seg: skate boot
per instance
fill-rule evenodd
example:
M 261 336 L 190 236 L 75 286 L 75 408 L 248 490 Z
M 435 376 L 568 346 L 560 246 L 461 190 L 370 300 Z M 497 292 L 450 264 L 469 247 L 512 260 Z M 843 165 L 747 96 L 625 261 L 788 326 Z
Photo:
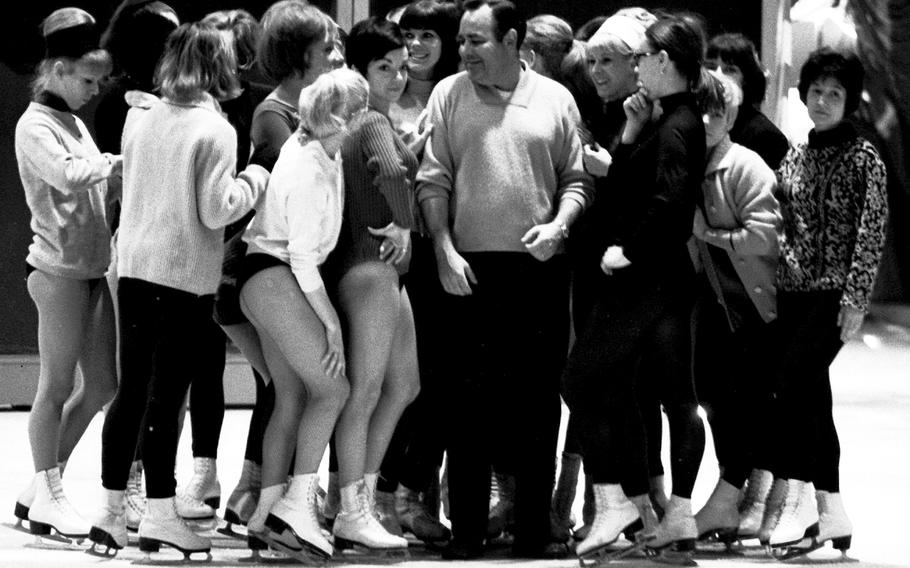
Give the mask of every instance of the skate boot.
M 398 536 L 403 536 L 401 523 L 398 517 L 395 505 L 395 493 L 376 490 L 374 494 L 374 498 L 375 506 L 374 511 L 378 519 L 385 529 L 391 534 Z
M 425 543 L 440 544 L 446 542 L 452 537 L 449 529 L 439 521 L 438 510 L 435 519 L 426 504 L 422 501 L 419 493 L 400 484 L 395 494 L 397 515 L 402 529 L 412 533 L 416 537 Z
M 739 496 L 739 489 L 721 478 L 705 505 L 695 514 L 695 521 L 699 540 L 716 540 L 722 542 L 728 549 L 737 538 L 740 519 L 737 503 Z
M 193 521 L 212 520 L 215 516 L 215 510 L 211 507 L 200 500 L 194 498 L 190 495 L 185 493 L 179 493 L 175 498 L 176 508 L 177 512 L 183 519 Z
M 316 489 L 318 485 L 318 474 L 294 475 L 285 494 L 271 509 L 266 520 L 268 542 L 277 549 L 299 560 L 304 564 L 325 563 L 333 554 L 333 547 L 323 535 L 317 519 Z
M 407 541 L 402 537 L 390 534 L 380 523 L 372 510 L 369 493 L 362 479 L 341 488 L 341 510 L 336 517 L 333 527 L 335 546 L 340 550 L 353 549 L 369 553 L 381 552 L 385 556 L 407 556 Z
M 248 547 L 253 551 L 255 557 L 256 552 L 267 548 L 266 539 L 268 531 L 266 524 L 267 517 L 272 507 L 283 497 L 286 490 L 286 484 L 276 484 L 262 489 L 255 509 L 247 523 L 247 539 Z
M 139 529 L 139 549 L 146 554 L 148 560 L 150 560 L 150 553 L 159 551 L 161 545 L 169 546 L 183 553 L 186 561 L 191 560 L 191 555 L 195 553 L 205 553 L 207 560 L 211 560 L 211 543 L 209 539 L 196 534 L 177 513 L 175 499 L 171 498 L 148 499 L 148 512 L 141 522 Z
M 770 535 L 769 544 L 772 548 L 777 549 L 798 543 L 805 538 L 813 538 L 819 536 L 819 522 L 818 507 L 816 503 L 814 486 L 809 482 L 791 479 L 787 483 L 787 492 L 780 518 Z
M 29 510 L 34 500 L 38 484 L 38 476 L 34 475 L 26 489 L 18 496 L 14 510 L 14 514 L 17 520 L 14 528 L 23 532 L 28 532 L 28 529 L 23 525 L 23 521 L 28 521 Z
M 219 509 L 221 492 L 220 483 L 217 477 L 216 459 L 208 457 L 194 457 L 194 474 L 181 492 L 190 501 L 200 501 L 209 506 L 214 512 Z
M 323 504 L 322 511 L 322 516 L 324 520 L 324 528 L 330 531 L 340 508 L 340 487 L 337 472 L 329 472 L 326 494 Z
M 640 523 L 640 513 L 635 504 L 627 498 L 619 484 L 593 484 L 596 511 L 590 531 L 586 538 L 577 545 L 576 552 L 581 564 L 585 565 L 586 561 L 592 563 L 616 558 L 610 548 L 626 530 L 635 530 Z
M 788 486 L 787 481 L 783 479 L 774 479 L 766 501 L 762 523 L 757 536 L 761 544 L 765 546 L 769 544 L 771 534 L 775 528 L 781 516 L 785 498 L 786 500 Z
M 669 504 L 669 500 L 667 494 L 665 486 L 664 475 L 652 476 L 649 481 L 650 487 L 649 495 L 651 499 L 654 510 L 657 515 L 658 519 L 662 519 Z
M 840 494 L 817 490 L 816 495 L 819 516 L 817 536 L 804 538 L 798 543 L 783 550 L 780 554 L 776 555 L 779 560 L 789 560 L 809 553 L 823 547 L 826 541 L 831 541 L 833 549 L 841 551 L 841 561 L 851 561 L 846 552 L 850 547 L 852 539 L 852 524 L 846 515 Z
M 581 455 L 563 452 L 558 480 L 551 501 L 551 537 L 557 542 L 567 542 L 575 525 L 575 520 L 572 514 L 572 507 L 576 494 L 576 490 L 581 463 Z
M 240 479 L 231 494 L 226 505 L 224 515 L 225 526 L 217 530 L 221 533 L 239 539 L 239 534 L 234 531 L 233 526 L 238 525 L 245 526 L 255 510 L 259 497 L 261 485 L 261 466 L 250 460 L 245 460 Z
M 53 468 L 36 473 L 37 480 L 35 496 L 28 513 L 29 531 L 37 537 L 36 544 L 41 545 L 41 537 L 45 536 L 60 542 L 69 543 L 71 539 L 79 543 L 89 535 L 90 525 L 76 511 L 65 496 L 58 467 Z
M 766 508 L 766 504 L 773 482 L 773 475 L 767 470 L 754 469 L 751 474 L 746 486 L 745 494 L 739 506 L 739 513 L 740 519 L 737 534 L 738 539 L 757 538 L 761 529 Z
M 595 499 L 594 495 L 592 478 L 590 474 L 585 474 L 585 482 L 584 499 L 582 511 L 582 526 L 577 529 L 573 532 L 573 539 L 579 542 L 587 538 L 592 526 L 596 511 Z
M 125 512 L 127 529 L 134 532 L 138 531 L 139 526 L 146 511 L 147 507 L 145 492 L 143 488 L 143 470 L 141 461 L 134 461 L 131 465 L 130 474 L 127 483 L 125 495 Z
M 128 542 L 128 535 L 126 523 L 125 498 L 125 491 L 105 489 L 106 499 L 99 518 L 91 527 L 89 537 L 93 544 L 87 552 L 92 555 L 109 558 L 116 556 L 117 551 L 127 546 Z M 103 551 L 96 546 L 106 547 Z
M 507 474 L 494 473 L 491 494 L 491 506 L 488 517 L 487 534 L 487 539 L 491 540 L 499 537 L 506 533 L 511 531 L 514 524 L 514 508 L 515 480 L 514 476 Z
M 690 499 L 671 494 L 664 515 L 653 535 L 646 545 L 649 552 L 656 553 L 656 559 L 662 562 L 687 566 L 695 565 L 692 558 L 695 548 L 695 541 L 698 537 L 698 531 L 695 518 L 692 514 Z

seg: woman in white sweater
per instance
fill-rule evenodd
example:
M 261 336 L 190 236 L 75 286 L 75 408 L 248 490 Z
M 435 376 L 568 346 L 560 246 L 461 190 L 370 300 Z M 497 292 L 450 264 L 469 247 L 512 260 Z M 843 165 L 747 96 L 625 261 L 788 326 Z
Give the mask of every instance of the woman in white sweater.
M 365 111 L 369 92 L 366 81 L 358 74 L 345 68 L 326 73 L 301 91 L 299 102 L 300 128 L 283 145 L 273 171 L 266 197 L 243 238 L 249 245 L 240 281 L 242 310 L 257 331 L 266 362 L 276 389 L 275 405 L 265 436 L 276 430 L 293 432 L 297 435 L 287 438 L 280 454 L 264 461 L 264 477 L 270 467 L 287 467 L 288 460 L 294 455 L 294 473 L 286 492 L 283 484 L 263 487 L 257 507 L 247 527 L 252 537 L 267 539 L 272 546 L 293 555 L 303 563 L 324 561 L 332 555 L 334 549 L 321 532 L 316 515 L 317 470 L 349 391 L 341 322 L 325 288 L 320 268 L 337 243 L 340 234 L 344 204 L 344 184 L 340 152 L 350 118 Z M 267 515 L 263 529 L 258 519 Z
M 269 178 L 262 167 L 251 165 L 235 179 L 236 133 L 220 111 L 219 99 L 231 99 L 237 88 L 233 51 L 227 49 L 219 31 L 209 24 L 184 24 L 170 35 L 155 79 L 163 99 L 146 107 L 133 107 L 127 117 L 123 138 L 124 168 L 123 199 L 117 251 L 121 383 L 103 426 L 102 481 L 107 495 L 101 516 L 92 530 L 91 540 L 118 549 L 127 543 L 122 501 L 137 441 L 141 440 L 148 501 L 147 512 L 139 527 L 139 546 L 143 551 L 157 551 L 162 543 L 187 553 L 210 551 L 210 540 L 197 535 L 176 515 L 174 465 L 178 439 L 178 414 L 191 380 L 199 371 L 195 347 L 201 328 L 210 321 L 214 294 L 220 278 L 224 227 L 252 209 Z

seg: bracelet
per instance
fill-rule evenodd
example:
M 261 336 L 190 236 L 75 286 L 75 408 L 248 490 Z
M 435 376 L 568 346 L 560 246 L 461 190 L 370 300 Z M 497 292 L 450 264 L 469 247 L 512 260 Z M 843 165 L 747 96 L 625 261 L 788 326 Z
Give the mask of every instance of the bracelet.
M 569 229 L 565 222 L 560 222 L 559 224 L 559 228 L 561 235 L 563 239 L 568 239 L 569 235 Z

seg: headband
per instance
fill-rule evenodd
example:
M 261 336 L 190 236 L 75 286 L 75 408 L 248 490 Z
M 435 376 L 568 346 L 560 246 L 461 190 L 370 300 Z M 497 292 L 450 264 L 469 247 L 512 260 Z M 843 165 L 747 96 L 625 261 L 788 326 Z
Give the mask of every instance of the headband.
M 100 34 L 96 26 L 92 23 L 84 23 L 55 31 L 45 36 L 46 51 L 45 58 L 66 57 L 77 59 L 92 51 L 99 49 L 100 39 Z
M 625 43 L 633 52 L 638 51 L 646 41 L 645 33 L 646 29 L 639 20 L 623 15 L 615 15 L 608 18 L 595 33 L 590 39 L 588 43 L 596 45 L 597 42 L 605 40 L 607 36 L 613 36 Z

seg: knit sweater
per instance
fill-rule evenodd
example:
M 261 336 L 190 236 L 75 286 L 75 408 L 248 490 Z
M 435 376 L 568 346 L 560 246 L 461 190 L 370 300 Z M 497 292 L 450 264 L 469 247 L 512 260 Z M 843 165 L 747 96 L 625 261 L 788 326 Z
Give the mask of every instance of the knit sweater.
M 111 155 L 100 153 L 82 121 L 67 110 L 54 108 L 32 101 L 17 123 L 15 133 L 15 150 L 20 176 L 31 215 L 30 228 L 34 234 L 26 261 L 33 266 L 54 275 L 80 279 L 102 278 L 109 266 L 111 231 L 108 216 L 111 202 L 118 198 L 119 178 L 111 180 L 112 166 Z
M 336 245 L 341 228 L 344 199 L 344 182 L 340 153 L 333 158 L 328 156 L 322 144 L 316 140 L 302 143 L 298 135 L 293 135 L 283 146 L 273 169 L 264 199 L 244 236 L 244 240 L 250 244 L 246 254 L 265 253 L 289 263 L 303 293 L 313 292 L 324 286 L 319 268 Z
M 409 229 L 414 226 L 413 205 L 414 197 L 413 182 L 418 166 L 417 159 L 393 129 L 389 117 L 375 110 L 371 109 L 350 125 L 351 133 L 342 146 L 341 152 L 346 188 L 342 233 L 332 262 L 341 275 L 354 265 L 371 260 L 379 260 L 379 248 L 383 239 L 369 233 L 368 228 L 382 228 L 393 222 L 400 227 Z M 398 266 L 399 272 L 403 272 L 404 266 Z
M 140 279 L 200 295 L 213 293 L 218 286 L 223 252 L 223 227 L 241 217 L 253 207 L 268 180 L 268 173 L 259 166 L 250 166 L 235 180 L 236 150 L 236 133 L 220 112 L 219 104 L 208 95 L 196 103 L 182 104 L 164 99 L 145 108 L 133 107 L 128 114 L 123 140 L 124 162 L 124 183 L 122 213 L 118 241 L 118 276 Z
M 593 191 L 591 178 L 584 170 L 578 128 L 580 118 L 574 99 L 563 86 L 523 66 L 516 89 L 510 93 L 474 84 L 464 72 L 445 78 L 435 88 L 428 103 L 429 119 L 434 129 L 417 176 L 419 201 L 437 198 L 448 198 L 453 241 L 457 250 L 465 252 L 494 251 L 528 252 L 520 238 L 533 226 L 552 221 L 562 199 L 571 199 L 585 207 Z
M 781 263 L 778 270 L 778 286 L 780 290 L 793 291 L 842 290 L 841 305 L 866 311 L 883 249 L 887 216 L 886 169 L 874 146 L 859 135 L 851 124 L 843 122 L 834 129 L 819 133 L 812 130 L 808 141 L 790 150 L 778 170 L 780 197 L 784 212 L 784 229 L 781 238 Z

